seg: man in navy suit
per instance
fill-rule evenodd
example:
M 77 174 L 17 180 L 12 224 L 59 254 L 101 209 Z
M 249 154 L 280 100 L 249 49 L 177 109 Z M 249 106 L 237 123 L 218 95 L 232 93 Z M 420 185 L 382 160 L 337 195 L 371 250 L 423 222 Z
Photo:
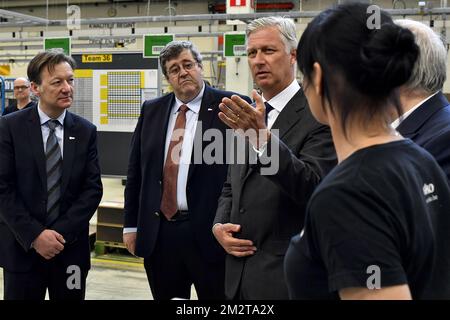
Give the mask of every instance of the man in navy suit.
M 411 139 L 432 154 L 445 173 L 450 184 L 450 104 L 442 92 L 443 85 L 446 79 L 447 57 L 447 51 L 442 40 L 432 29 L 420 22 L 405 19 L 395 21 L 401 26 L 409 29 L 415 34 L 416 43 L 420 49 L 419 58 L 416 63 L 410 81 L 400 88 L 400 95 L 403 112 L 403 121 L 395 120 L 393 126 L 403 136 Z
M 227 169 L 225 156 L 226 142 L 211 155 L 211 142 L 203 138 L 205 133 L 214 135 L 218 133 L 222 140 L 226 140 L 226 126 L 218 119 L 219 105 L 223 97 L 230 97 L 233 93 L 214 89 L 206 85 L 202 79 L 202 62 L 201 55 L 189 41 L 175 41 L 168 44 L 160 53 L 160 62 L 164 76 L 172 87 L 174 92 L 162 97 L 144 102 L 132 142 L 125 195 L 124 242 L 131 253 L 143 257 L 146 270 L 153 297 L 158 300 L 171 299 L 175 297 L 189 299 L 193 283 L 199 299 L 224 299 L 224 252 L 214 238 L 211 232 L 212 224 L 217 206 L 217 201 L 226 177 Z M 209 155 L 221 161 L 205 161 Z
M 34 93 L 40 98 L 38 106 L 25 109 L 0 118 L 0 266 L 4 268 L 4 300 L 44 300 L 47 288 L 51 299 L 84 299 L 86 278 L 90 265 L 90 253 L 88 231 L 90 219 L 96 210 L 102 195 L 102 187 L 97 152 L 95 126 L 82 118 L 67 111 L 73 101 L 75 61 L 60 50 L 51 50 L 37 54 L 31 61 L 28 67 L 28 75 Z

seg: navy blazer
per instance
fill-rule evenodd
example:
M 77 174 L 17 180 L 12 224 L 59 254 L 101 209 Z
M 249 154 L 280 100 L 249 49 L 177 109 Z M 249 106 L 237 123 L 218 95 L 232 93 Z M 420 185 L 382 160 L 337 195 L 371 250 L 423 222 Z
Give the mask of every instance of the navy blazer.
M 173 92 L 168 95 L 144 102 L 138 122 L 132 139 L 125 193 L 124 227 L 137 227 L 137 234 L 135 254 L 142 257 L 149 257 L 154 249 L 160 224 L 160 206 L 162 195 L 162 184 L 166 135 L 171 109 L 175 102 L 175 96 Z M 210 262 L 216 262 L 224 259 L 224 251 L 217 242 L 211 231 L 213 221 L 217 207 L 217 203 L 227 172 L 227 165 L 224 158 L 222 163 L 206 164 L 202 158 L 201 163 L 191 164 L 189 168 L 186 192 L 192 230 L 202 255 Z M 206 130 L 213 128 L 219 130 L 225 143 L 226 130 L 228 127 L 219 119 L 218 114 L 220 110 L 218 107 L 223 97 L 229 97 L 236 93 L 219 90 L 206 86 L 202 100 L 199 114 L 192 155 L 193 160 L 197 149 L 203 151 L 212 142 L 201 139 Z M 251 102 L 248 97 L 242 96 L 246 101 Z M 226 151 L 224 143 L 223 156 Z M 201 149 L 197 147 L 200 141 Z
M 64 250 L 56 256 L 59 260 L 68 265 L 74 264 L 85 270 L 90 268 L 90 253 L 88 233 L 90 219 L 95 212 L 102 197 L 102 186 L 97 154 L 97 136 L 95 126 L 86 120 L 67 111 L 64 122 L 64 132 L 63 165 L 61 191 L 60 214 L 57 220 L 50 226 L 45 226 L 47 193 L 46 165 L 40 120 L 36 106 L 18 111 L 0 118 L 0 266 L 11 272 L 25 272 L 30 270 L 35 260 L 42 257 L 30 248 L 33 241 L 44 229 L 53 229 L 62 235 L 66 241 Z
M 409 138 L 432 154 L 445 173 L 448 181 L 450 185 L 450 104 L 441 91 L 420 106 L 403 121 L 402 121 L 396 130 L 405 137 Z

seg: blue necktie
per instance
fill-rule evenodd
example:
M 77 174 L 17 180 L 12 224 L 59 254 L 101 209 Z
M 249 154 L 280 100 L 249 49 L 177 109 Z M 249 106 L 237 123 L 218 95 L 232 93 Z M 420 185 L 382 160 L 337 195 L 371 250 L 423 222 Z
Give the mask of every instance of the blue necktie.
M 49 226 L 55 222 L 59 215 L 60 201 L 60 191 L 62 171 L 62 159 L 61 150 L 59 146 L 55 132 L 55 129 L 59 124 L 58 120 L 48 120 L 47 125 L 50 130 L 46 145 L 46 161 L 47 183 L 47 209 L 46 226 Z

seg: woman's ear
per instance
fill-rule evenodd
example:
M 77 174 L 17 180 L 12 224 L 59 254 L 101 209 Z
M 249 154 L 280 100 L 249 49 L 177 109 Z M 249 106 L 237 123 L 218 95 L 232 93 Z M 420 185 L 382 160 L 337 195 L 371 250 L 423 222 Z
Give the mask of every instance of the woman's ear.
M 319 63 L 317 62 L 316 61 L 313 65 L 312 80 L 312 84 L 316 94 L 322 97 L 323 95 L 323 74 L 322 69 Z

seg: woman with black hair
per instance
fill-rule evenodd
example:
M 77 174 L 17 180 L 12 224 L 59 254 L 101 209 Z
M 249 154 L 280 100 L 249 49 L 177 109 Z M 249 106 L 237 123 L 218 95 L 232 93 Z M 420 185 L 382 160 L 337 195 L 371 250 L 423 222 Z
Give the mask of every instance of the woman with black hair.
M 330 126 L 339 163 L 320 184 L 309 201 L 304 230 L 292 240 L 285 259 L 285 269 L 290 297 L 294 299 L 409 299 L 450 298 L 450 251 L 440 244 L 450 243 L 450 191 L 443 173 L 431 155 L 411 141 L 397 134 L 389 125 L 400 113 L 397 88 L 409 79 L 419 50 L 410 31 L 397 26 L 386 12 L 380 11 L 380 25 L 371 27 L 367 4 L 346 4 L 324 11 L 309 24 L 302 36 L 297 49 L 298 66 L 304 76 L 303 87 L 314 117 L 320 122 Z

